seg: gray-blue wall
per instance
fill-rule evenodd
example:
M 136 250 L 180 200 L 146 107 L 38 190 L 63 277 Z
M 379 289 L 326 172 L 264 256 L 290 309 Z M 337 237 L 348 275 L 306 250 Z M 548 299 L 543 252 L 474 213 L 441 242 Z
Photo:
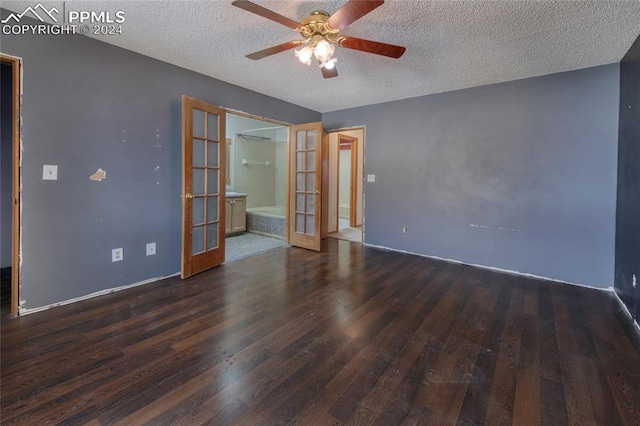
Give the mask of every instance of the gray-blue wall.
M 640 36 L 625 56 L 621 62 L 619 139 L 618 152 L 618 178 L 616 234 L 615 289 L 637 322 L 640 317 Z M 636 278 L 636 288 L 632 284 L 634 274 Z
M 22 107 L 23 131 L 22 257 L 20 297 L 24 308 L 34 308 L 103 290 L 176 273 L 180 268 L 181 172 L 181 95 L 185 94 L 218 105 L 292 123 L 319 121 L 321 114 L 82 36 L 2 35 L 2 52 L 23 58 L 24 91 Z M 57 181 L 42 181 L 42 164 L 59 165 Z M 124 247 L 124 262 L 111 263 L 111 248 Z M 102 182 L 89 181 L 89 176 L 99 168 L 105 169 L 107 176 Z M 145 257 L 145 243 L 157 241 L 157 255 Z M 2 10 L 2 19 L 8 11 Z
M 33 308 L 179 271 L 180 235 L 180 97 L 183 93 L 212 103 L 296 124 L 324 119 L 326 129 L 366 125 L 366 174 L 376 174 L 376 183 L 366 183 L 365 218 L 365 243 L 600 287 L 613 285 L 619 83 L 618 64 L 321 114 L 81 36 L 2 36 L 2 51 L 24 59 L 23 130 L 23 254 L 21 298 L 24 308 Z M 58 181 L 42 181 L 42 164 L 58 164 Z M 110 253 L 112 248 L 124 246 L 125 262 L 111 263 Z M 157 241 L 159 254 L 149 257 L 143 255 L 146 242 Z M 99 167 L 107 171 L 107 179 L 99 183 L 88 179 Z
M 605 66 L 362 107 L 322 114 L 326 129 L 366 125 L 365 174 L 376 174 L 376 183 L 365 183 L 365 243 L 531 274 L 605 289 L 613 285 L 619 83 L 619 64 Z M 408 227 L 408 234 L 401 233 L 403 225 Z

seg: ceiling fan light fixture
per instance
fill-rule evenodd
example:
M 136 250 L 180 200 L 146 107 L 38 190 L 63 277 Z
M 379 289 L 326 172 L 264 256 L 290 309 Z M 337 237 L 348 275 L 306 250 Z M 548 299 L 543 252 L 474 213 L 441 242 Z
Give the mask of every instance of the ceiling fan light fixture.
M 311 63 L 311 59 L 314 53 L 313 49 L 309 46 L 306 46 L 302 48 L 294 51 L 295 55 L 302 63 L 308 65 L 312 64 Z
M 325 79 L 337 77 L 336 60 L 333 56 L 336 45 L 340 47 L 379 55 L 397 59 L 404 55 L 405 47 L 347 36 L 342 36 L 338 33 L 348 26 L 383 4 L 385 0 L 349 0 L 332 15 L 320 10 L 312 12 L 299 23 L 284 16 L 263 7 L 248 0 L 233 0 L 232 5 L 293 29 L 301 35 L 303 40 L 295 40 L 284 43 L 246 55 L 250 59 L 254 60 L 261 59 L 300 46 L 299 50 L 295 50 L 295 55 L 302 63 L 310 65 L 314 56 Z
M 330 70 L 334 68 L 337 61 L 337 58 L 334 57 L 327 61 L 320 63 L 320 67 L 324 67 L 326 69 Z
M 313 52 L 316 58 L 322 63 L 324 63 L 331 60 L 333 54 L 335 50 L 335 46 L 327 41 L 326 39 L 322 39 L 313 47 Z

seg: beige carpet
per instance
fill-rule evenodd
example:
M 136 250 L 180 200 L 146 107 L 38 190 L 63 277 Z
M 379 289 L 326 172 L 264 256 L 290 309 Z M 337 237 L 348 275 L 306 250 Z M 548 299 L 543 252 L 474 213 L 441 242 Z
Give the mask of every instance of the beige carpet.
M 358 227 L 354 228 L 347 227 L 339 230 L 338 232 L 330 233 L 327 235 L 328 237 L 343 240 L 347 240 L 349 241 L 362 243 L 362 227 Z

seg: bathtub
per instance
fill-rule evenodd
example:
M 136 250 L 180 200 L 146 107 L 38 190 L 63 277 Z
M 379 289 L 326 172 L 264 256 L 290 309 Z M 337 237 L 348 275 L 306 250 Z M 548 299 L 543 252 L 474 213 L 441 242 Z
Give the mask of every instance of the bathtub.
M 285 237 L 285 206 L 263 206 L 261 207 L 246 208 L 247 218 L 247 229 L 248 231 L 273 237 L 281 238 Z
M 247 213 L 253 213 L 258 214 L 269 217 L 275 217 L 285 219 L 285 206 L 264 206 L 260 207 L 247 208 Z

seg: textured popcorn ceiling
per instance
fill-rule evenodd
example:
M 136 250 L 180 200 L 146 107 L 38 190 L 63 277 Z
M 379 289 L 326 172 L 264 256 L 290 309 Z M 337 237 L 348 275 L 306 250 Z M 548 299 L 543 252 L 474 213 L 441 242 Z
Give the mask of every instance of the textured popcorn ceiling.
M 390 0 L 343 31 L 341 34 L 405 46 L 408 50 L 401 59 L 393 59 L 341 48 L 336 49 L 339 77 L 324 80 L 317 66 L 302 65 L 289 50 L 258 61 L 246 59 L 245 54 L 300 38 L 294 30 L 232 6 L 231 0 L 185 1 L 84 1 L 66 0 L 66 9 L 125 11 L 126 17 L 122 35 L 96 37 L 100 40 L 228 82 L 318 111 L 323 112 L 494 83 L 619 62 L 640 32 L 640 1 L 438 1 Z M 298 22 L 313 10 L 320 9 L 332 13 L 347 1 L 274 1 L 254 0 L 259 4 Z M 28 3 L 3 1 L 2 7 L 20 11 Z M 43 1 L 45 5 L 59 3 Z

